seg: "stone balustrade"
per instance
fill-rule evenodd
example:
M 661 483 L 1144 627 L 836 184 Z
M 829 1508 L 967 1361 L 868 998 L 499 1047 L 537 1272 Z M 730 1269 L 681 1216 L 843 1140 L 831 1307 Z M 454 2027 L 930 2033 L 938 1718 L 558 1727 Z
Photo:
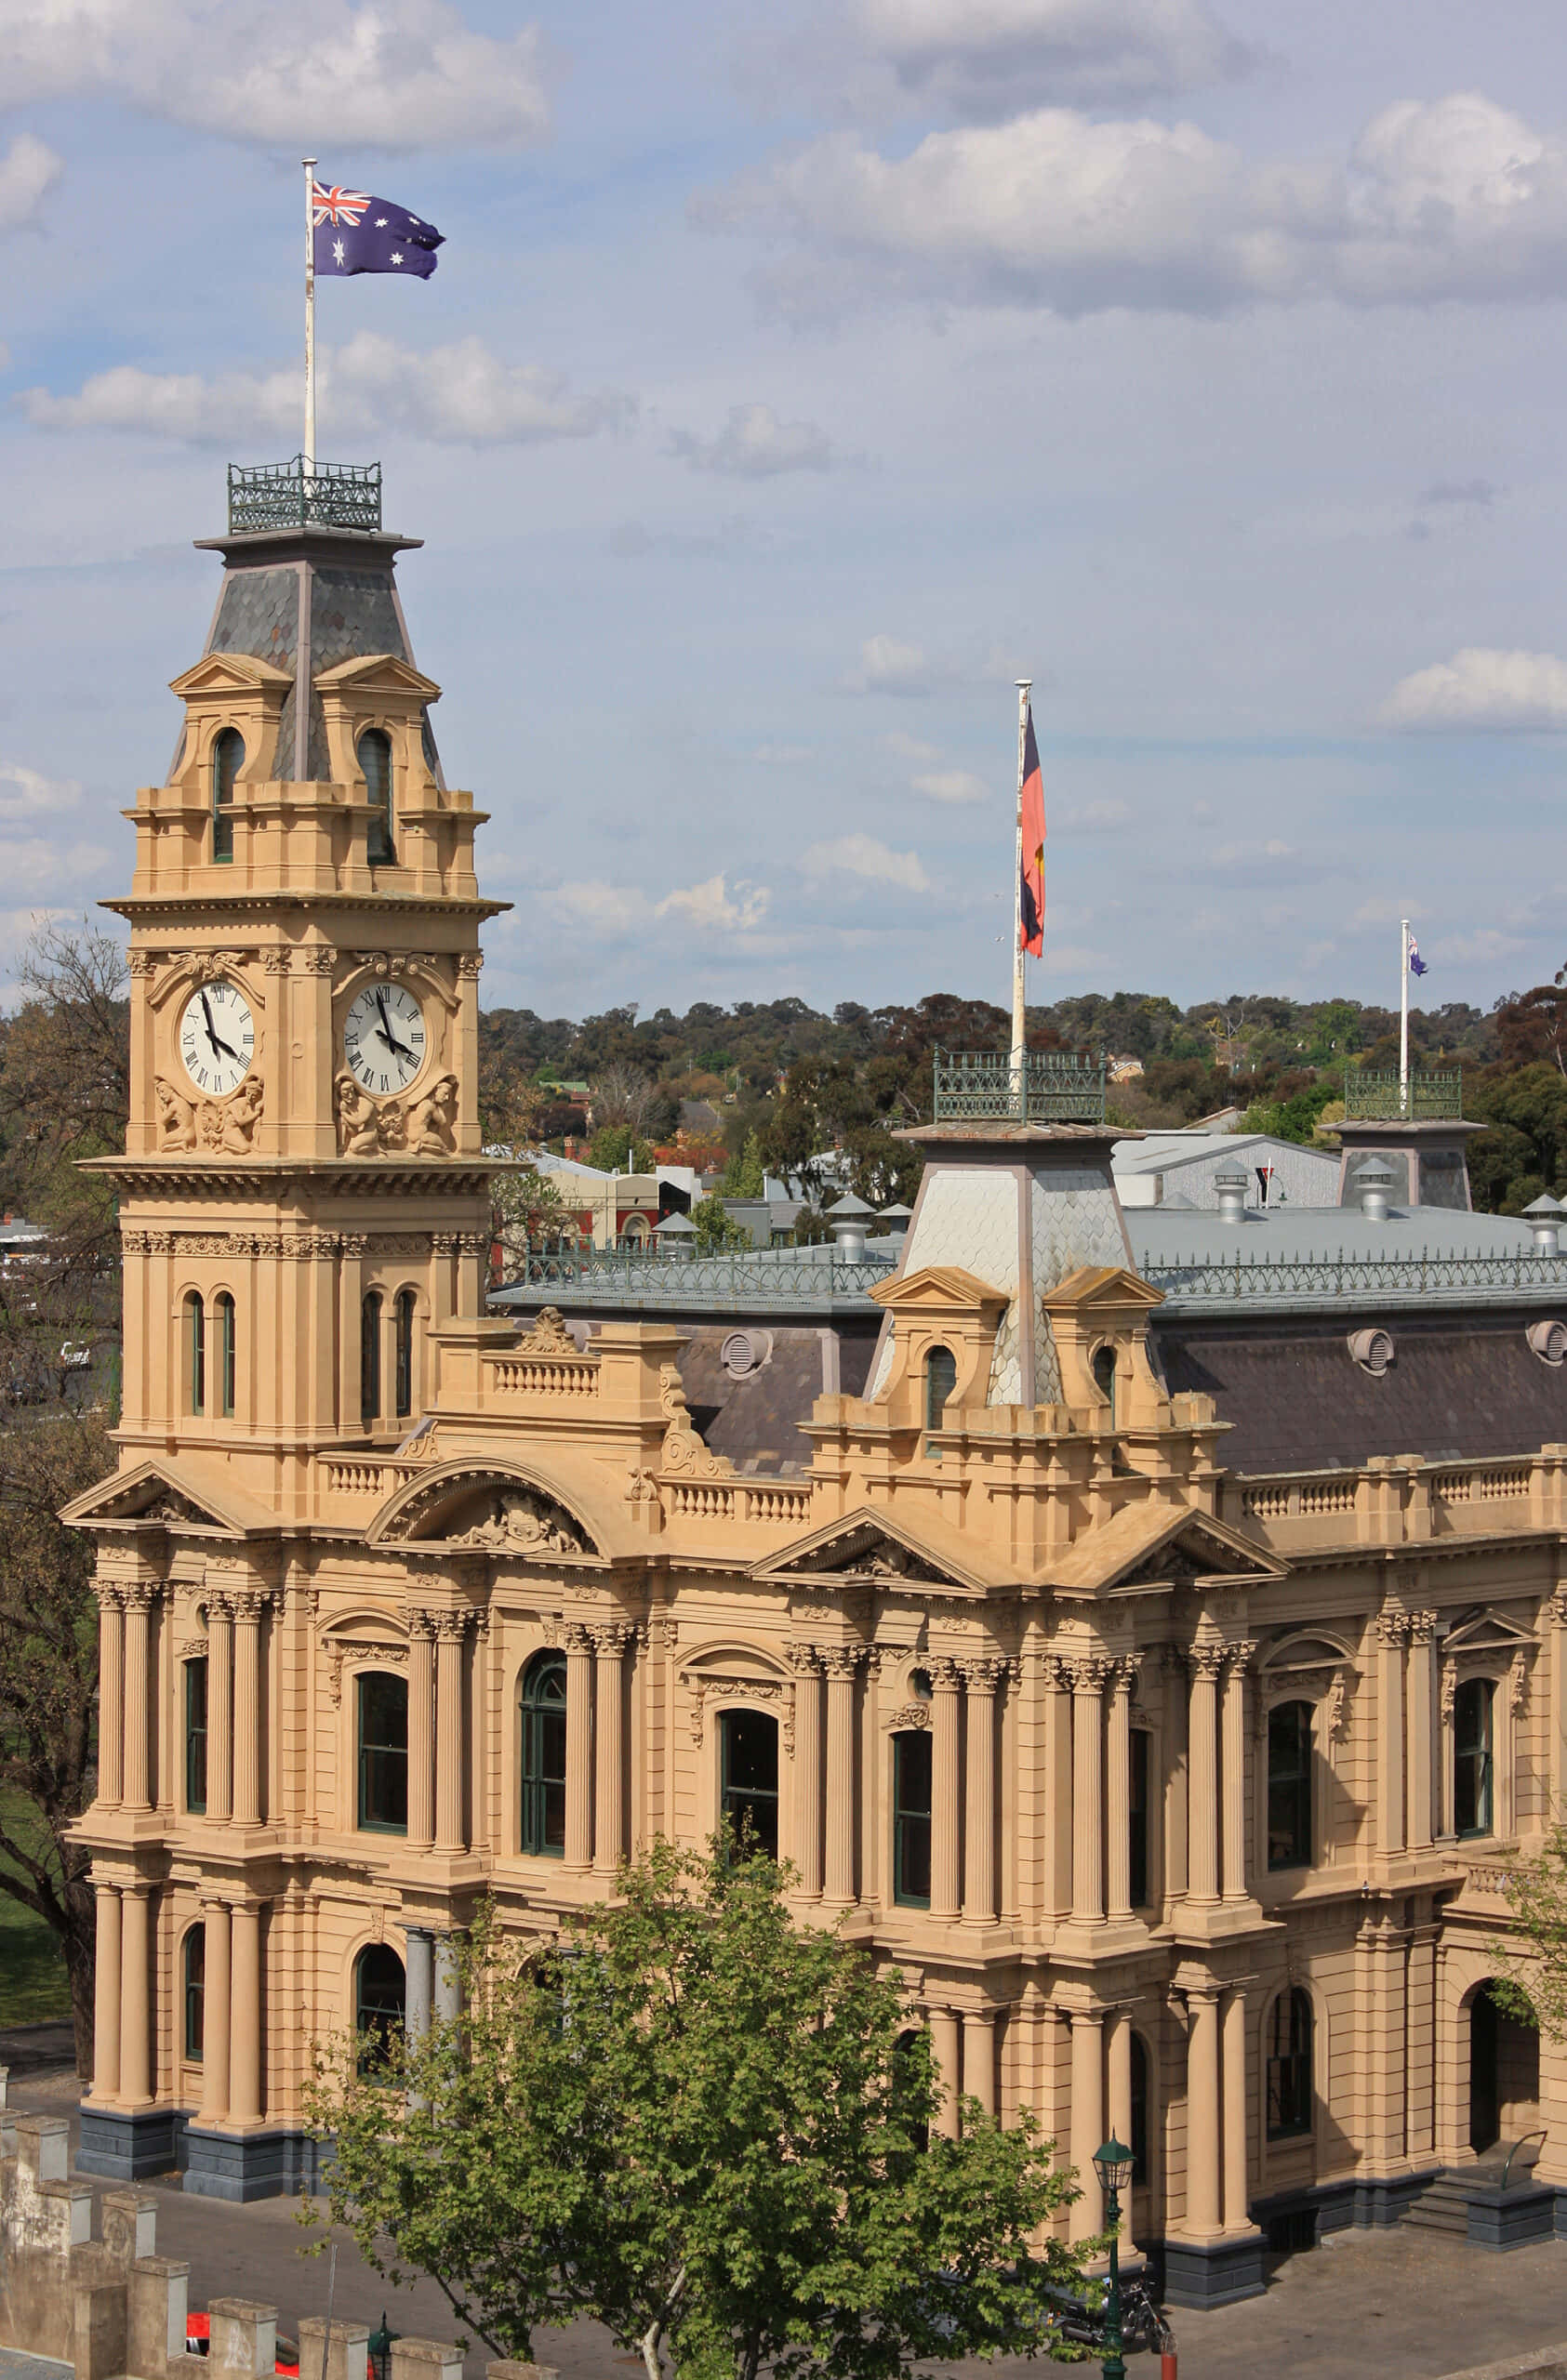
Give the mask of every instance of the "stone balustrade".
M 1567 1446 L 1547 1444 L 1533 1457 L 1478 1460 L 1467 1462 L 1429 1461 L 1414 1455 L 1374 1458 L 1361 1469 L 1239 1476 L 1225 1484 L 1221 1516 L 1259 1539 L 1270 1550 L 1286 1555 L 1328 1549 L 1403 1544 L 1567 1527 Z

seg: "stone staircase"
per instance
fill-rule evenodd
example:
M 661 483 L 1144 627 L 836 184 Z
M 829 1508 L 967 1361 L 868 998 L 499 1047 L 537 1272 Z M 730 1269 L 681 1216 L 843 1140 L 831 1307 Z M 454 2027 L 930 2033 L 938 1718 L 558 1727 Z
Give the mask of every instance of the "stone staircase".
M 1401 2220 L 1410 2228 L 1444 2234 L 1493 2248 L 1505 2248 L 1551 2235 L 1554 2217 L 1554 2191 L 1534 2185 L 1534 2169 L 1541 2145 L 1535 2140 L 1518 2145 L 1502 2142 L 1470 2165 L 1442 2170 L 1407 2207 Z

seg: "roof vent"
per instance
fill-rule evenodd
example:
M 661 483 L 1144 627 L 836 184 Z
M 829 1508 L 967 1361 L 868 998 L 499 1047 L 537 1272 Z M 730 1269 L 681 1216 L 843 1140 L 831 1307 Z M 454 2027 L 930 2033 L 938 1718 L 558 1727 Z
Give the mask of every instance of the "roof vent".
M 732 1331 L 726 1335 L 720 1347 L 720 1361 L 726 1374 L 735 1381 L 746 1378 L 770 1361 L 774 1336 L 769 1330 L 753 1329 Z
M 1243 1169 L 1234 1166 L 1220 1171 L 1213 1177 L 1213 1184 L 1218 1199 L 1218 1211 L 1222 1221 L 1231 1223 L 1242 1223 L 1245 1218 L 1248 1178 Z
M 1560 1368 L 1567 1358 L 1567 1324 L 1559 1319 L 1541 1319 L 1527 1326 L 1526 1334 L 1527 1342 L 1533 1353 L 1544 1362 L 1554 1368 Z
M 1525 1219 L 1531 1223 L 1534 1250 L 1541 1255 L 1556 1255 L 1560 1253 L 1559 1228 L 1567 1212 L 1547 1192 L 1533 1202 L 1523 1210 Z
M 846 1262 L 859 1262 L 865 1258 L 868 1222 L 873 1218 L 875 1210 L 851 1192 L 841 1198 L 826 1211 L 826 1219 L 832 1232 L 838 1254 Z
M 1347 1344 L 1351 1357 L 1358 1367 L 1375 1379 L 1383 1377 L 1396 1358 L 1394 1344 L 1389 1332 L 1373 1327 L 1349 1333 Z
M 1360 1167 L 1353 1177 L 1354 1186 L 1359 1195 L 1361 1211 L 1368 1221 L 1380 1223 L 1388 1220 L 1389 1209 L 1389 1193 L 1396 1179 L 1392 1170 L 1381 1157 L 1374 1157 Z

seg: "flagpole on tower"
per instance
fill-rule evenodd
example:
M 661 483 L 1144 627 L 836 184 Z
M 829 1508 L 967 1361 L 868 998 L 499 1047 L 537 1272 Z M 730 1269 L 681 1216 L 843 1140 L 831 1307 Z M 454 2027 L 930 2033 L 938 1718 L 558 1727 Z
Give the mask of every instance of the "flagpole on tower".
M 1401 920 L 1401 1025 L 1400 1046 L 1400 1117 L 1407 1117 L 1409 1109 L 1409 1032 L 1410 922 L 1407 918 Z
M 314 247 L 313 199 L 315 157 L 302 159 L 305 180 L 305 401 L 302 459 L 304 482 L 313 480 L 315 456 Z
M 1018 698 L 1017 749 L 1018 754 L 1014 881 L 1014 967 L 1011 1065 L 1020 1120 L 1025 1113 L 1026 995 L 1023 919 L 1023 867 L 1024 847 L 1023 797 L 1029 710 L 1031 679 L 1016 681 Z

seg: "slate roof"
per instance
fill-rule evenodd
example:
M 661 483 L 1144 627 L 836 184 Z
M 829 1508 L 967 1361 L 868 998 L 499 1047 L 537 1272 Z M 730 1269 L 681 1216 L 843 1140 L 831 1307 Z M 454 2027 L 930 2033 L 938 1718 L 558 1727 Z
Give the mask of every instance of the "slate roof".
M 839 1336 L 836 1350 L 837 1382 L 833 1382 L 834 1349 L 827 1342 L 832 1335 L 817 1329 L 775 1329 L 765 1360 L 742 1379 L 732 1378 L 720 1358 L 732 1327 L 699 1326 L 680 1353 L 681 1381 L 697 1430 L 712 1452 L 727 1457 L 744 1473 L 803 1472 L 809 1465 L 814 1447 L 798 1424 L 808 1420 L 816 1398 L 835 1386 L 849 1395 L 862 1394 L 875 1343 L 872 1333 Z

